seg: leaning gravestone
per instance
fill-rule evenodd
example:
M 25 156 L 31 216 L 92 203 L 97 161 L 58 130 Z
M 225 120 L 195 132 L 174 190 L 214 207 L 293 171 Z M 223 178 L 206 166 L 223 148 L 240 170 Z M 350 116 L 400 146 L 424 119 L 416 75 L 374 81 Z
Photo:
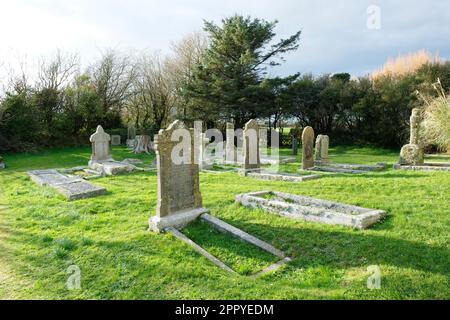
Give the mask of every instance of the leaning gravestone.
M 260 155 L 259 130 L 259 126 L 256 120 L 253 119 L 246 123 L 244 128 L 243 137 L 244 137 L 243 146 L 244 158 L 243 169 L 240 173 L 245 175 L 250 172 L 260 172 Z
M 114 175 L 125 172 L 130 172 L 134 171 L 137 167 L 131 165 L 115 161 L 112 158 L 110 144 L 110 135 L 105 132 L 103 128 L 99 125 L 95 133 L 90 137 L 90 141 L 92 144 L 92 152 L 91 159 L 89 162 L 89 167 L 94 170 L 102 174 L 110 175 Z
M 325 165 L 329 163 L 329 155 L 328 157 L 329 151 L 328 153 L 329 145 L 329 137 L 326 135 L 318 135 L 316 140 L 315 151 L 315 161 L 319 162 L 319 164 L 325 164 Z
M 177 120 L 170 125 L 167 129 L 158 131 L 160 133 L 154 137 L 157 163 L 157 210 L 156 215 L 149 220 L 150 229 L 157 232 L 161 232 L 170 227 L 179 228 L 186 225 L 208 210 L 202 207 L 202 199 L 199 186 L 199 168 L 194 159 L 194 147 L 193 130 L 189 130 L 191 141 L 188 149 L 183 152 L 189 152 L 189 163 L 176 163 L 172 157 L 172 151 L 179 141 L 172 141 L 172 134 L 177 130 L 188 130 L 182 121 Z
M 308 126 L 303 130 L 302 137 L 302 169 L 308 169 L 314 167 L 314 140 L 315 136 L 314 131 L 312 127 Z

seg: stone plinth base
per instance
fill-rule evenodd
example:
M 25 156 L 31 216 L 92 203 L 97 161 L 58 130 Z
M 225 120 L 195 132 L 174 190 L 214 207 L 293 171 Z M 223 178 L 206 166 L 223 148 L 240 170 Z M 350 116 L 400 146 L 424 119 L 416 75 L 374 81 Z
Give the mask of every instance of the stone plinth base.
M 165 231 L 165 229 L 171 227 L 176 229 L 185 227 L 188 224 L 196 219 L 202 214 L 210 212 L 205 208 L 191 209 L 193 210 L 184 211 L 167 216 L 163 217 L 155 216 L 150 218 L 149 223 L 149 227 L 152 231 L 160 233 Z
M 104 161 L 100 162 L 90 161 L 89 163 L 89 167 L 94 170 L 102 174 L 111 176 L 113 175 L 117 175 L 123 173 L 128 173 L 132 172 L 136 170 L 135 166 L 130 164 L 111 160 L 112 161 Z

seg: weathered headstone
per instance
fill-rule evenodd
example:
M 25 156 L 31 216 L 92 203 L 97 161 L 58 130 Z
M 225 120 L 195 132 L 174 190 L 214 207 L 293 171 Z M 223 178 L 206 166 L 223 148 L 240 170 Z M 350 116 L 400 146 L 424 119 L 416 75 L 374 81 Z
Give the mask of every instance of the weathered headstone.
M 298 156 L 298 139 L 294 137 L 292 137 L 292 154 L 296 156 L 297 154 Z
M 127 139 L 132 140 L 134 140 L 136 137 L 136 129 L 134 125 L 130 125 L 128 126 Z
M 189 156 L 189 163 L 183 163 L 177 164 L 172 157 L 172 152 L 179 141 L 172 141 L 172 134 L 178 129 L 188 130 L 182 121 L 177 120 L 170 125 L 167 129 L 158 131 L 160 133 L 154 137 L 157 163 L 157 205 L 156 216 L 150 218 L 149 224 L 151 230 L 158 232 L 164 231 L 166 228 L 171 227 L 179 228 L 184 226 L 195 219 L 200 215 L 208 211 L 202 207 L 202 199 L 199 186 L 199 167 L 194 160 L 194 143 L 193 130 L 189 130 L 190 141 Z
M 234 141 L 235 139 L 235 133 L 234 124 L 232 123 L 227 123 L 226 126 L 226 162 L 229 163 L 235 163 L 237 160 L 237 155 Z
M 90 141 L 92 144 L 92 152 L 91 159 L 89 162 L 89 167 L 103 175 L 114 175 L 125 172 L 130 172 L 135 171 L 136 167 L 132 165 L 119 162 L 113 160 L 112 158 L 110 144 L 111 139 L 110 135 L 105 132 L 103 128 L 99 125 L 95 133 L 90 137 Z
M 424 154 L 422 142 L 420 138 L 420 128 L 421 118 L 419 109 L 415 108 L 412 112 L 410 119 L 410 139 L 409 144 L 403 146 L 400 153 L 400 158 L 399 165 L 420 165 L 424 164 Z
M 308 126 L 303 130 L 302 137 L 302 169 L 308 169 L 314 167 L 314 140 L 315 136 L 313 128 Z
M 328 150 L 329 148 L 329 137 L 326 135 L 318 135 L 316 140 L 315 151 L 315 161 L 319 162 L 321 164 L 328 164 L 329 162 Z
M 0 170 L 5 168 L 7 166 L 5 164 L 2 156 L 0 156 Z
M 121 136 L 119 135 L 112 135 L 111 138 L 111 145 L 114 146 L 120 146 L 121 144 Z
M 90 141 L 92 144 L 92 152 L 90 164 L 95 162 L 108 161 L 112 160 L 110 149 L 110 139 L 111 141 L 110 135 L 105 132 L 101 125 L 99 125 L 95 133 L 90 137 Z
M 126 144 L 128 148 L 134 149 L 136 145 L 136 128 L 133 126 L 135 125 L 129 125 L 128 128 L 127 135 L 127 139 Z
M 245 175 L 250 172 L 260 172 L 260 159 L 259 126 L 256 120 L 254 118 L 245 124 L 243 136 L 244 137 L 243 146 L 244 157 L 243 170 L 240 172 Z

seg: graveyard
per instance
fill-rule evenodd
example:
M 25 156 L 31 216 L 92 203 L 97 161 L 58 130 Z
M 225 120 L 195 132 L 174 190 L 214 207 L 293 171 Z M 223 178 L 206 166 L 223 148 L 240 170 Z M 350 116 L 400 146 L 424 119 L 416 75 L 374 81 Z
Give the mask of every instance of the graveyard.
M 286 300 L 302 313 L 305 300 L 450 300 L 450 51 L 444 29 L 448 5 L 442 4 L 430 11 L 419 2 L 405 9 L 399 4 L 366 5 L 356 1 L 343 5 L 292 1 L 256 3 L 231 1 L 224 3 L 174 1 L 167 3 L 109 1 L 106 10 L 94 2 L 48 0 L 43 4 L 21 1 L 0 5 L 0 23 L 9 34 L 0 41 L 0 300 L 147 300 L 145 310 L 157 310 L 151 303 L 162 303 L 176 315 L 207 315 L 211 300 L 224 300 L 223 309 L 231 308 L 234 300 L 256 301 L 280 318 L 279 300 Z
M 55 190 L 35 184 L 28 178 L 26 171 L 83 166 L 91 158 L 91 147 L 48 150 L 37 154 L 6 154 L 7 169 L 0 172 L 2 195 L 0 202 L 2 235 L 0 242 L 2 248 L 0 297 L 19 299 L 220 299 L 395 299 L 448 298 L 448 205 L 450 176 L 444 172 L 392 170 L 392 165 L 398 162 L 398 150 L 373 148 L 341 147 L 330 148 L 329 159 L 337 163 L 370 164 L 387 161 L 389 169 L 382 172 L 371 172 L 360 175 L 340 173 L 301 183 L 257 180 L 231 172 L 216 173 L 201 172 L 199 176 L 204 207 L 209 209 L 210 214 L 267 242 L 286 253 L 292 260 L 278 270 L 255 279 L 250 276 L 275 263 L 278 258 L 252 245 L 217 231 L 204 222 L 196 221 L 182 230 L 184 234 L 235 271 L 232 275 L 209 261 L 170 233 L 160 234 L 149 231 L 148 218 L 154 215 L 157 204 L 157 173 L 140 171 L 116 176 L 105 176 L 91 181 L 107 190 L 106 195 L 69 202 Z M 270 190 L 320 198 L 370 208 L 379 208 L 388 212 L 383 222 L 363 231 L 341 226 L 320 224 L 299 220 L 293 220 L 239 205 L 234 201 L 237 194 Z M 66 287 L 67 267 L 75 263 L 83 270 L 83 291 L 68 291 Z M 366 289 L 367 266 L 376 264 L 383 270 L 383 288 L 375 291 Z M 112 157 L 119 161 L 130 157 L 130 150 L 123 146 L 112 147 Z M 296 173 L 301 165 L 300 153 L 295 163 L 281 164 L 282 171 Z M 149 165 L 153 163 L 155 154 L 132 155 Z M 281 149 L 279 154 L 290 155 L 291 149 Z M 433 157 L 433 161 L 447 161 L 448 157 Z

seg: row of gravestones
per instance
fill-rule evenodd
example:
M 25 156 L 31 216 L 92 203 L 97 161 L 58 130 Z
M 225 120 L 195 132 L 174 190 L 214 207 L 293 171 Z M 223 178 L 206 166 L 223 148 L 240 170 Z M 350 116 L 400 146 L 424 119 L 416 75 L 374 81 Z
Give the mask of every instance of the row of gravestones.
M 157 169 L 157 214 L 150 219 L 150 229 L 159 232 L 169 227 L 179 228 L 184 226 L 207 211 L 202 205 L 202 199 L 199 186 L 199 163 L 196 158 L 201 150 L 196 147 L 194 134 L 198 131 L 192 129 L 188 129 L 182 121 L 177 120 L 164 130 L 160 130 L 159 134 L 154 137 Z M 259 127 L 257 121 L 253 119 L 246 123 L 243 135 L 244 139 L 243 143 L 244 159 L 242 170 L 244 174 L 260 171 L 259 138 Z M 179 129 L 187 129 L 191 136 L 191 145 L 189 149 L 190 161 L 175 163 L 172 158 L 172 152 L 178 141 L 173 141 L 172 134 Z M 302 138 L 303 150 L 303 167 L 307 169 L 314 166 L 314 130 L 310 127 L 306 127 L 303 132 Z M 316 161 L 328 162 L 328 148 L 329 140 L 327 136 L 319 135 L 316 142 Z M 227 152 L 235 153 L 234 140 L 228 139 L 234 143 L 226 143 Z M 227 129 L 231 137 L 232 125 L 227 124 Z

